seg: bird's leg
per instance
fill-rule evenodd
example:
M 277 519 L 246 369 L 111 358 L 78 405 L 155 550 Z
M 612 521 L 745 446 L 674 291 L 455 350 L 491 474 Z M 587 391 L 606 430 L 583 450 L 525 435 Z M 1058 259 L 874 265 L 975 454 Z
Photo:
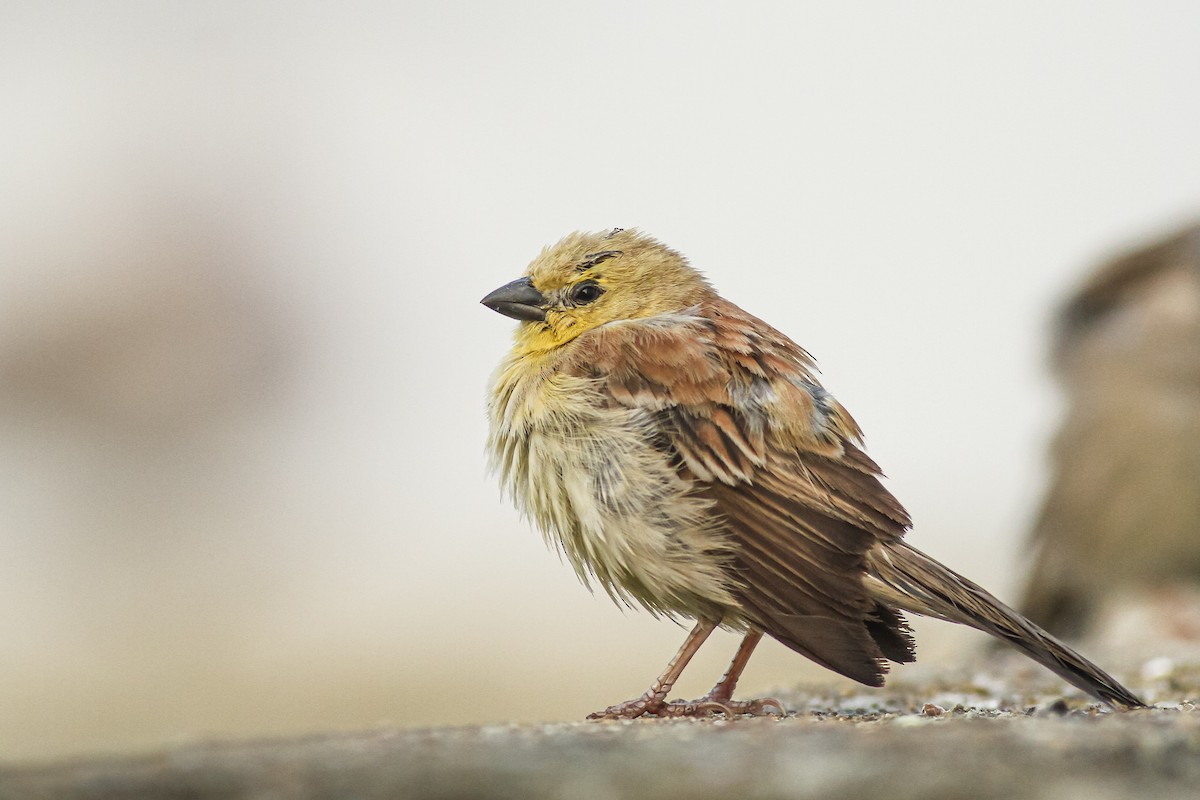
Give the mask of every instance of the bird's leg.
M 763 633 L 752 628 L 745 636 L 728 668 L 716 685 L 704 697 L 688 702 L 677 701 L 669 704 L 656 713 L 665 716 L 695 716 L 718 712 L 724 713 L 727 718 L 741 714 L 764 715 L 773 710 L 782 715 L 786 713 L 781 703 L 773 698 L 764 698 L 746 701 L 733 701 L 732 696 L 738 681 Z
M 706 696 L 716 699 L 730 700 L 742 673 L 747 665 L 750 657 L 763 635 L 762 631 L 752 630 L 746 634 L 729 666 L 723 676 Z
M 593 713 L 588 716 L 589 720 L 610 719 L 633 719 L 648 713 L 658 715 L 666 706 L 665 699 L 687 664 L 716 627 L 716 623 L 705 620 L 699 620 L 681 647 L 655 682 L 641 697 L 609 707 L 603 711 Z

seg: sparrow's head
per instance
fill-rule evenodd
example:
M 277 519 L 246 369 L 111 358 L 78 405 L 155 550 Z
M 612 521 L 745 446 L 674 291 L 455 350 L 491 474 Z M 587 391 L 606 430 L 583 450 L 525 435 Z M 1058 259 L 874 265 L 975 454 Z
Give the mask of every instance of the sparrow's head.
M 687 263 L 686 258 L 650 237 L 635 230 L 616 229 L 599 233 L 574 232 L 543 251 L 527 268 L 526 276 L 497 289 L 481 300 L 486 307 L 524 322 L 517 331 L 518 344 L 531 351 L 553 349 L 598 326 L 622 320 L 640 319 L 684 310 L 698 303 L 709 288 L 702 276 Z

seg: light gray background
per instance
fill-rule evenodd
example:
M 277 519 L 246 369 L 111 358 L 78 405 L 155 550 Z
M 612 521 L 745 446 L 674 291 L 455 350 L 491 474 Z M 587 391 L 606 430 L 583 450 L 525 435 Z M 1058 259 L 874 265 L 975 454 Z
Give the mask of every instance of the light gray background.
M 688 254 L 726 296 L 795 337 L 820 360 L 827 384 L 866 428 L 869 448 L 918 522 L 910 540 L 1006 596 L 1017 587 L 1020 548 L 1044 479 L 1043 448 L 1060 408 L 1043 370 L 1049 312 L 1097 257 L 1200 214 L 1200 7 L 1193 3 L 437 3 L 9 2 L 0 6 L 0 668 L 0 757 L 154 746 L 190 738 L 399 724 L 572 718 L 641 692 L 682 638 L 682 630 L 589 596 L 500 496 L 484 469 L 484 389 L 514 324 L 476 305 L 484 293 L 518 275 L 539 249 L 570 230 L 639 226 Z M 751 663 L 745 691 L 829 675 L 775 645 Z M 922 625 L 922 660 L 951 661 L 980 638 Z M 728 637 L 710 644 L 680 692 L 703 692 L 734 648 Z

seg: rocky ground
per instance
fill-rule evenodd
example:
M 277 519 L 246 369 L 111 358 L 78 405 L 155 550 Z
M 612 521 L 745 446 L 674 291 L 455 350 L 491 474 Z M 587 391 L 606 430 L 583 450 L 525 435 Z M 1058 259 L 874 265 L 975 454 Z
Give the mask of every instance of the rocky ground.
M 191 745 L 142 756 L 0 767 L 0 798 L 88 798 L 272 799 L 285 798 L 509 798 L 513 800 L 617 798 L 884 798 L 888 800 L 956 798 L 1155 798 L 1200 796 L 1200 660 L 1152 659 L 1116 672 L 1156 708 L 1117 713 L 1090 703 L 1041 668 L 997 654 L 970 671 L 912 673 L 881 690 L 798 689 L 777 694 L 790 712 L 783 718 L 664 720 L 408 730 L 375 730 L 295 739 Z

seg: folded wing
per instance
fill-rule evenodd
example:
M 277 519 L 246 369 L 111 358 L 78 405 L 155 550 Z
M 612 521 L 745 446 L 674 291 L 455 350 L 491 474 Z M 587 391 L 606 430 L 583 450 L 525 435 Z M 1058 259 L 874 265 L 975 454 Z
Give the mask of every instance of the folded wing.
M 899 540 L 910 523 L 906 512 L 878 480 L 879 467 L 858 448 L 860 430 L 843 408 L 816 383 L 812 358 L 787 337 L 732 304 L 713 296 L 705 304 L 684 314 L 606 325 L 579 339 L 574 369 L 597 379 L 612 403 L 653 413 L 658 433 L 656 445 L 724 520 L 734 556 L 730 568 L 731 589 L 742 605 L 743 619 L 820 664 L 868 685 L 882 685 L 887 659 L 902 662 L 913 660 L 913 640 L 900 613 L 872 598 L 864 586 L 867 552 L 878 543 Z

